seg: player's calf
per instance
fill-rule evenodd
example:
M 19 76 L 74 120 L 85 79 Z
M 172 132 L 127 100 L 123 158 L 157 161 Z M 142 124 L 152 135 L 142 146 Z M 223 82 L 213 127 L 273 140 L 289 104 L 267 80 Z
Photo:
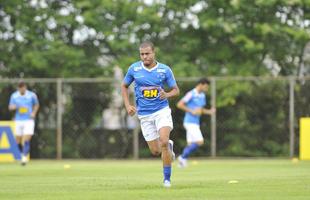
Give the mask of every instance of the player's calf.
M 169 140 L 169 149 L 171 153 L 172 162 L 174 159 L 175 161 L 175 152 L 174 154 L 173 148 L 174 142 L 171 140 Z

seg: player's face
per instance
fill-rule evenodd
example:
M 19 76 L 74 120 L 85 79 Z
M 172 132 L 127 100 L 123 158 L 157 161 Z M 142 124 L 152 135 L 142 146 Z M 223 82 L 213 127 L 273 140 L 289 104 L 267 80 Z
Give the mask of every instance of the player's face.
M 201 84 L 201 89 L 203 92 L 207 92 L 209 88 L 209 85 L 207 84 Z
M 146 66 L 150 66 L 154 63 L 155 59 L 155 53 L 152 49 L 151 47 L 146 47 L 144 48 L 140 48 L 140 58 L 144 65 Z
M 18 87 L 18 90 L 22 95 L 25 94 L 26 90 L 26 86 L 21 86 L 23 87 Z

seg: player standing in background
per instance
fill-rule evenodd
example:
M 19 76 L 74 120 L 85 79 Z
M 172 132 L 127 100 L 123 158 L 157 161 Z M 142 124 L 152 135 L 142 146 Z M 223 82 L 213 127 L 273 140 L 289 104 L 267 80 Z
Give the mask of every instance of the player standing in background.
M 204 143 L 204 140 L 200 128 L 200 116 L 204 114 L 211 115 L 215 113 L 216 109 L 215 108 L 207 109 L 203 107 L 206 105 L 206 99 L 205 92 L 207 92 L 209 87 L 209 80 L 205 78 L 201 78 L 198 82 L 195 88 L 186 93 L 186 94 L 177 104 L 177 108 L 178 108 L 186 112 L 183 123 L 184 128 L 186 129 L 186 133 L 187 145 L 184 149 L 182 154 L 178 157 L 179 167 L 187 167 L 187 160 L 190 154 L 196 150 L 200 146 Z
M 142 133 L 148 145 L 150 150 L 153 155 L 161 155 L 163 163 L 164 187 L 170 187 L 171 183 L 170 179 L 171 175 L 171 163 L 175 156 L 173 150 L 173 142 L 169 140 L 170 134 L 173 128 L 173 123 L 168 102 L 168 98 L 174 97 L 179 95 L 179 89 L 177 85 L 172 71 L 168 66 L 155 60 L 155 54 L 154 45 L 150 42 L 144 42 L 139 46 L 140 57 L 141 61 L 135 62 L 130 66 L 121 86 L 124 104 L 129 115 L 133 116 L 137 110 L 139 121 L 140 119 Z M 130 104 L 128 93 L 128 86 L 134 81 L 135 83 L 135 99 L 137 108 L 133 105 Z M 165 91 L 164 86 L 168 86 L 170 91 Z
M 15 115 L 14 119 L 16 123 L 16 141 L 20 150 L 22 157 L 21 164 L 24 165 L 28 162 L 28 155 L 30 151 L 30 142 L 31 138 L 34 133 L 35 122 L 35 118 L 39 108 L 39 104 L 37 96 L 35 93 L 28 90 L 26 84 L 23 82 L 18 82 L 18 90 L 13 93 L 10 98 L 9 107 L 9 111 L 15 111 Z

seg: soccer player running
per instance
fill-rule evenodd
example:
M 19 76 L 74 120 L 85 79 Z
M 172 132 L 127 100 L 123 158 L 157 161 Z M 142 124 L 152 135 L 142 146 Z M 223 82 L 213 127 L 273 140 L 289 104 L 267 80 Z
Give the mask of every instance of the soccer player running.
M 30 141 L 34 132 L 35 122 L 34 120 L 39 109 L 39 104 L 37 96 L 34 92 L 27 90 L 27 86 L 26 86 L 25 82 L 18 82 L 18 90 L 13 93 L 10 98 L 9 105 L 9 111 L 15 111 L 15 117 L 14 117 L 16 124 L 16 141 L 22 156 L 21 163 L 24 166 L 28 161 L 28 155 L 30 151 Z
M 163 163 L 164 187 L 170 187 L 171 183 L 170 179 L 171 175 L 171 163 L 175 156 L 173 150 L 173 142 L 168 139 L 173 128 L 173 123 L 168 102 L 168 98 L 174 97 L 179 95 L 179 89 L 177 85 L 172 71 L 168 66 L 155 60 L 155 54 L 154 45 L 150 42 L 144 42 L 139 46 L 140 57 L 141 61 L 133 63 L 129 68 L 125 76 L 121 87 L 124 104 L 129 115 L 134 116 L 137 110 L 139 121 L 140 119 L 142 133 L 148 145 L 150 150 L 153 155 L 161 156 Z M 136 107 L 129 102 L 128 87 L 134 81 L 135 83 L 135 93 Z M 168 91 L 163 88 L 168 85 L 169 91 Z
M 209 79 L 203 78 L 198 81 L 195 88 L 186 93 L 186 94 L 177 104 L 177 108 L 178 108 L 186 112 L 183 123 L 183 125 L 186 131 L 187 146 L 184 149 L 181 155 L 178 157 L 179 167 L 187 167 L 187 160 L 190 154 L 196 150 L 200 146 L 204 143 L 204 140 L 200 128 L 200 119 L 201 115 L 206 115 L 204 114 L 210 115 L 214 114 L 217 110 L 214 108 L 208 109 L 204 108 L 206 104 L 206 98 L 205 94 L 208 90 L 209 86 Z

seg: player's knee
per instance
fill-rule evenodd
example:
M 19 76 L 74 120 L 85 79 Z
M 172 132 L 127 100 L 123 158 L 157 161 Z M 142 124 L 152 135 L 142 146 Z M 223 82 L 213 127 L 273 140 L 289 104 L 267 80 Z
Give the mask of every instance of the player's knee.
M 170 140 L 166 139 L 160 139 L 160 143 L 162 148 L 168 148 L 168 141 Z
M 196 143 L 200 146 L 204 144 L 204 143 L 203 139 L 202 141 L 199 141 Z
M 160 150 L 154 149 L 155 150 L 151 150 L 152 155 L 157 156 L 159 156 L 161 154 Z
M 22 138 L 18 136 L 18 137 L 15 138 L 17 144 L 20 144 L 22 142 Z

